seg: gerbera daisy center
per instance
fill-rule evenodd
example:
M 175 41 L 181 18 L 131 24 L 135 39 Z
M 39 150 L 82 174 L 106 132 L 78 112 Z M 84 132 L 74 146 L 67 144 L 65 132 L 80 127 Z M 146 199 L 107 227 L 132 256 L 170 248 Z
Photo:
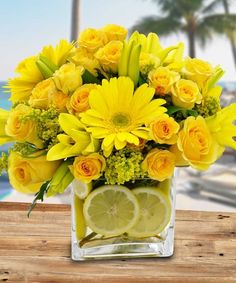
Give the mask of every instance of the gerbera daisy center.
M 131 121 L 130 115 L 126 113 L 117 113 L 113 115 L 111 119 L 112 124 L 116 127 L 123 128 L 121 127 L 126 127 L 130 125 Z

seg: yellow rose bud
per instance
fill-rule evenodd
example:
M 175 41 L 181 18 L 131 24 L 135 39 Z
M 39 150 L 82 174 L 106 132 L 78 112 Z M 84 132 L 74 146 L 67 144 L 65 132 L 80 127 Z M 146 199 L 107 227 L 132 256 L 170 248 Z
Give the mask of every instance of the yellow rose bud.
M 42 141 L 38 138 L 37 131 L 37 126 L 35 122 L 33 120 L 29 119 L 24 119 L 25 117 L 26 116 L 30 114 L 32 110 L 32 108 L 26 105 L 22 104 L 18 104 L 12 111 L 10 111 L 8 119 L 5 127 L 5 131 L 7 135 L 11 137 L 15 140 L 21 142 L 27 142 L 31 143 L 35 145 L 39 148 L 42 148 Z
M 74 55 L 70 60 L 77 65 L 81 65 L 82 66 L 92 74 L 92 75 L 97 76 L 97 70 L 101 69 L 98 61 L 94 56 L 92 53 L 88 52 L 89 51 L 84 48 L 80 47 L 78 48 L 77 48 Z
M 101 66 L 105 72 L 110 72 L 117 73 L 118 69 L 118 63 L 120 58 L 123 45 L 122 42 L 118 41 L 111 41 L 102 48 L 101 48 L 96 52 L 95 57 L 99 62 Z
M 199 116 L 197 118 L 189 117 L 185 120 L 183 129 L 179 133 L 179 137 L 177 142 L 179 150 L 183 153 L 184 159 L 189 162 L 191 166 L 199 170 L 205 170 L 220 157 L 224 150 L 224 147 L 221 147 L 213 138 L 207 126 L 206 122 L 203 117 Z
M 97 153 L 93 153 L 91 154 L 86 156 L 82 156 L 76 157 L 73 164 L 70 168 L 75 178 L 82 181 L 87 182 L 98 179 L 101 175 L 102 171 L 104 171 L 105 167 L 105 161 L 104 157 Z
M 67 104 L 67 108 L 69 112 L 70 113 L 76 115 L 89 109 L 90 108 L 89 103 L 89 95 L 91 91 L 92 90 L 96 88 L 98 86 L 95 84 L 84 84 L 76 90 L 70 98 L 70 99 Z
M 85 48 L 90 52 L 94 53 L 95 52 L 101 47 L 105 45 L 108 41 L 107 37 L 104 31 L 90 28 L 89 28 L 87 29 L 86 29 L 82 32 L 81 32 L 78 40 L 79 44 L 79 46 Z
M 82 85 L 82 75 L 84 70 L 82 66 L 77 66 L 73 63 L 68 63 L 61 66 L 60 69 L 55 72 L 53 78 L 55 84 L 57 88 L 66 94 L 69 94 L 73 92 L 79 87 Z
M 128 30 L 121 26 L 113 24 L 108 24 L 110 25 L 107 25 L 101 30 L 104 31 L 109 41 L 117 40 L 121 41 L 125 40 L 126 36 L 127 36 Z
M 177 142 L 177 138 L 178 138 L 177 134 L 179 130 L 179 125 L 173 118 L 168 116 L 167 114 L 163 114 L 150 123 L 150 132 L 151 138 L 155 141 L 160 144 L 174 144 Z
M 9 137 L 6 133 L 5 128 L 9 115 L 10 112 L 4 109 L 0 108 L 0 145 L 7 143 L 13 140 L 13 138 Z
M 153 149 L 147 155 L 142 165 L 144 171 L 147 171 L 150 178 L 160 181 L 164 181 L 166 179 L 170 178 L 173 174 L 174 169 L 175 165 L 175 155 L 169 151 L 165 150 Z
M 61 162 L 57 161 L 50 162 L 46 160 L 46 155 L 37 156 L 41 154 L 38 152 L 28 158 L 24 157 L 16 152 L 12 151 L 9 156 L 8 163 L 8 170 L 9 178 L 10 182 L 14 189 L 22 193 L 34 193 L 38 191 L 43 183 L 51 179 Z
M 208 79 L 214 74 L 214 68 L 208 62 L 195 58 L 187 58 L 185 61 L 185 67 L 186 77 L 194 81 L 198 84 L 200 88 L 203 88 Z
M 160 67 L 150 72 L 148 76 L 149 81 L 149 85 L 155 88 L 156 92 L 156 94 L 163 96 L 164 96 L 169 93 L 173 84 L 180 79 L 180 75 L 177 72 L 169 70 L 167 67 Z
M 194 107 L 195 103 L 200 104 L 202 99 L 202 96 L 196 83 L 190 80 L 181 79 L 177 82 L 176 82 L 174 86 L 173 85 L 171 89 L 172 95 L 172 101 L 174 105 L 188 109 L 192 109 Z

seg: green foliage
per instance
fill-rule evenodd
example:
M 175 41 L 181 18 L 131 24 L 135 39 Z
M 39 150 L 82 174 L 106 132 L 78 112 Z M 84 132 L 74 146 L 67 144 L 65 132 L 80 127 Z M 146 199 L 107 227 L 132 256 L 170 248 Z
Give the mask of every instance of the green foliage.
M 29 218 L 30 214 L 35 207 L 37 203 L 38 200 L 42 200 L 40 201 L 43 202 L 45 194 L 47 193 L 49 186 L 50 181 L 48 181 L 44 183 L 41 187 L 39 191 L 35 194 L 35 198 L 29 208 L 28 212 L 28 216 Z

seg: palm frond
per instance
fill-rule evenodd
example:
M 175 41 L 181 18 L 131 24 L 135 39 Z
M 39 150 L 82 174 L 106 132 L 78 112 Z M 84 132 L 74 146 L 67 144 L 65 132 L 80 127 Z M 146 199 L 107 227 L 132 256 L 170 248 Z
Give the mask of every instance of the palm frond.
M 167 35 L 181 31 L 181 27 L 182 25 L 179 19 L 168 17 L 163 18 L 154 16 L 148 16 L 143 18 L 136 24 L 131 28 L 131 32 L 132 32 L 136 30 L 142 33 L 147 34 L 150 32 L 158 33 L 156 34 L 161 35 L 167 36 Z
M 224 15 L 226 14 L 215 14 L 213 15 L 207 16 L 202 19 L 202 22 L 205 22 L 206 25 L 215 32 L 220 34 L 224 33 L 228 30 L 235 30 L 236 28 L 236 14 Z

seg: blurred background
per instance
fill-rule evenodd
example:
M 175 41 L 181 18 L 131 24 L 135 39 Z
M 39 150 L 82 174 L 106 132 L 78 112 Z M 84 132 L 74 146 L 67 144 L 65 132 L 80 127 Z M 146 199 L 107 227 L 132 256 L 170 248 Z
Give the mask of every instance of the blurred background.
M 222 104 L 224 106 L 236 101 L 236 0 L 230 0 L 106 0 L 19 0 L 0 0 L 0 32 L 1 36 L 0 51 L 0 108 L 10 109 L 9 94 L 4 93 L 2 87 L 10 77 L 14 77 L 14 70 L 17 64 L 24 58 L 39 52 L 44 45 L 57 44 L 60 39 L 76 40 L 79 31 L 89 27 L 100 28 L 107 24 L 112 23 L 125 26 L 131 32 L 137 30 L 144 33 L 155 32 L 159 35 L 163 46 L 173 45 L 182 40 L 186 45 L 185 55 L 206 60 L 214 65 L 220 64 L 226 72 L 219 84 L 223 87 Z M 228 211 L 236 211 L 236 153 L 228 149 L 222 158 L 206 172 L 200 173 L 190 168 L 180 168 L 177 173 L 177 209 Z M 0 206 L 2 201 L 31 202 L 34 196 L 26 196 L 12 190 L 6 175 L 1 175 L 0 180 Z M 69 192 L 62 196 L 46 199 L 46 203 L 69 203 Z M 0 151 L 7 151 L 9 145 L 0 147 Z

